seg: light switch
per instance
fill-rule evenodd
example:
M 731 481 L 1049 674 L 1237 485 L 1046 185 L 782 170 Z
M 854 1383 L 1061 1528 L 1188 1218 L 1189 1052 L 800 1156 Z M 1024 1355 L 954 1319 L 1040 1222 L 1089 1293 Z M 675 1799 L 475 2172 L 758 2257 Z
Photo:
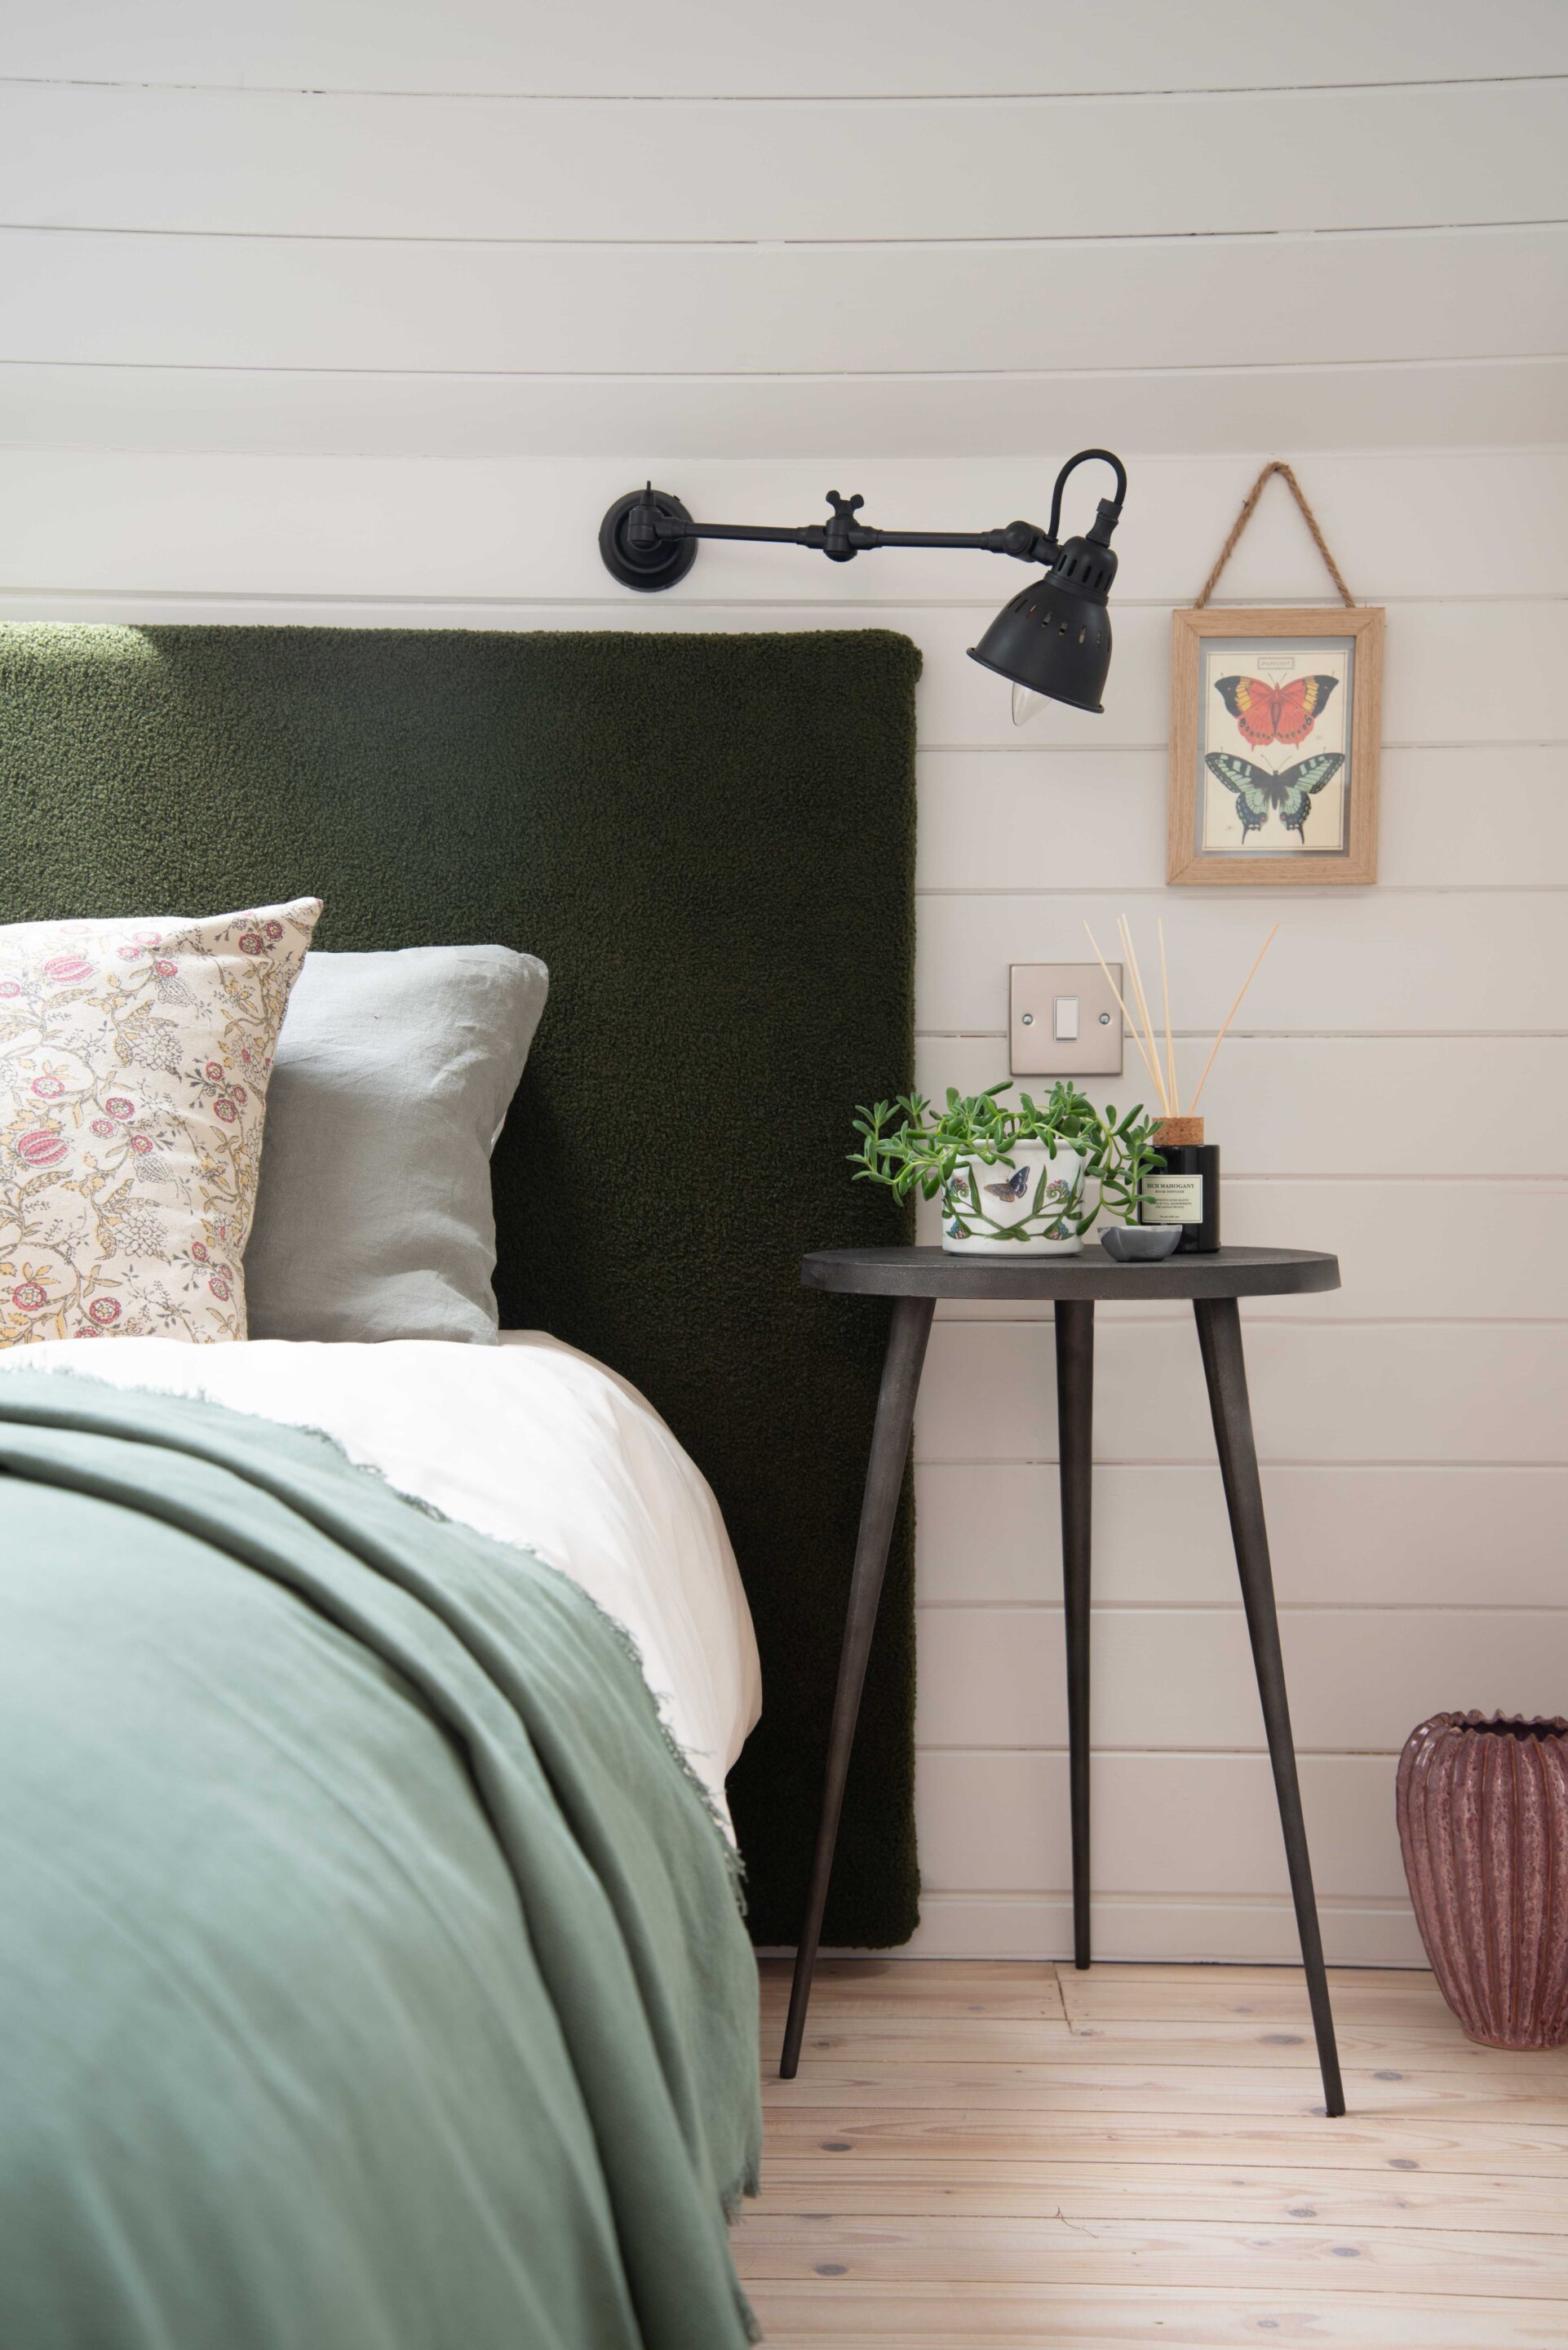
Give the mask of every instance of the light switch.
M 1116 994 L 1121 986 L 1121 965 L 1110 965 L 1110 979 L 1097 963 L 1016 964 L 1011 967 L 1010 1066 L 1013 1075 L 1079 1077 L 1121 1074 L 1123 1067 L 1123 1018 Z

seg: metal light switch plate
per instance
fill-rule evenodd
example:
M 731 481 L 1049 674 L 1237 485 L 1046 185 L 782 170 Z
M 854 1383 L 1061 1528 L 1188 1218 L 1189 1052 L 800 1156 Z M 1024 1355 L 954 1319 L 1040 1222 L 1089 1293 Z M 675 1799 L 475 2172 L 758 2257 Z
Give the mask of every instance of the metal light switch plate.
M 1080 1076 L 1121 1074 L 1124 1064 L 1123 1020 L 1116 992 L 1122 987 L 1121 965 L 1111 963 L 1109 982 L 1097 962 L 1085 963 L 1016 964 L 1011 967 L 1010 1065 L 1013 1076 Z

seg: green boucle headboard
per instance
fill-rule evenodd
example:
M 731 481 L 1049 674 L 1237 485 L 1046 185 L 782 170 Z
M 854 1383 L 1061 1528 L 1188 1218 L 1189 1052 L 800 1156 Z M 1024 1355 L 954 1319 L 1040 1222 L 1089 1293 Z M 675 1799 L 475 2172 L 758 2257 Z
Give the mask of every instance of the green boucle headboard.
M 913 691 L 920 657 L 906 638 L 878 629 L 790 634 L 532 633 L 47 625 L 0 627 L 0 920 L 177 911 L 203 913 L 315 892 L 327 901 L 317 944 L 336 950 L 493 940 L 545 957 L 551 999 L 493 1168 L 503 1323 L 546 1328 L 611 1363 L 649 1395 L 714 1484 L 738 1553 L 762 1646 L 765 1713 L 732 1783 L 758 1940 L 793 1940 L 801 1910 L 882 1338 L 882 1307 L 802 1292 L 797 1262 L 806 1247 L 907 1240 L 908 1221 L 880 1189 L 850 1183 L 844 1156 L 854 1104 L 904 1089 L 912 1079 Z M 913 1929 L 911 1529 L 907 1503 L 889 1570 L 841 1835 L 826 1940 L 888 1945 Z

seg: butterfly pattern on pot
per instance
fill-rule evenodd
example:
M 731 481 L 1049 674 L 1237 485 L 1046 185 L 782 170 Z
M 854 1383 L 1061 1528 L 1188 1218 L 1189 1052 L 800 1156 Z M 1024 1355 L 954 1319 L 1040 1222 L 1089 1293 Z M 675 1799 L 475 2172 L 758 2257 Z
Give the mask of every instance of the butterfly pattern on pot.
M 1214 686 L 1248 744 L 1261 748 L 1275 741 L 1293 745 L 1305 740 L 1339 681 L 1334 675 L 1314 672 L 1275 684 L 1251 676 L 1230 675 L 1214 680 Z
M 1262 829 L 1272 811 L 1278 814 L 1284 829 L 1294 832 L 1304 847 L 1304 827 L 1314 799 L 1345 764 L 1343 753 L 1321 753 L 1275 774 L 1229 752 L 1207 754 L 1204 764 L 1219 782 L 1234 796 L 1243 838 Z
M 1014 1203 L 1023 1198 L 1029 1186 L 1030 1171 L 1025 1164 L 1016 1169 L 1012 1176 L 1003 1181 L 986 1183 L 983 1187 L 986 1192 L 1006 1202 Z

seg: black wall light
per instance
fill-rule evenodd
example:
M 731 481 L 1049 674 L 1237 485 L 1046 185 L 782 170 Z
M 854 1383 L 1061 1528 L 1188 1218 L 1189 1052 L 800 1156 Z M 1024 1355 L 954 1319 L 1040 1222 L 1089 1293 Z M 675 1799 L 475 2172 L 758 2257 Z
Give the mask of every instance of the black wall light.
M 1107 598 L 1118 562 L 1108 543 L 1123 509 L 1127 477 L 1120 460 L 1108 451 L 1090 448 L 1070 457 L 1056 478 L 1048 528 L 1023 521 L 977 534 L 879 530 L 854 520 L 865 500 L 829 492 L 830 520 L 800 528 L 696 523 L 678 498 L 649 486 L 620 498 L 606 514 L 599 533 L 599 550 L 608 570 L 622 585 L 646 593 L 670 588 L 691 572 L 701 538 L 791 544 L 821 551 L 835 562 L 847 562 L 865 550 L 885 546 L 972 549 L 1004 555 L 1047 568 L 1005 604 L 969 656 L 1012 682 L 1013 723 L 1023 723 L 1046 698 L 1098 713 L 1112 649 Z M 1116 497 L 1101 501 L 1088 534 L 1061 543 L 1058 529 L 1064 484 L 1076 467 L 1091 459 L 1106 463 L 1116 473 Z

